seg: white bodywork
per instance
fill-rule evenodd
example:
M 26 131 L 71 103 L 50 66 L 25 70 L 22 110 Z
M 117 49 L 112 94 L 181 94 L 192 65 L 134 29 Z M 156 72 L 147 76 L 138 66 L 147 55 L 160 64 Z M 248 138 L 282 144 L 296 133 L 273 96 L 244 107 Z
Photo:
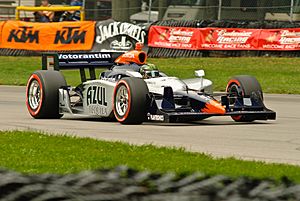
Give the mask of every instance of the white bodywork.
M 77 110 L 74 112 L 71 108 L 70 98 L 69 93 L 66 89 L 59 89 L 60 111 L 61 113 L 65 113 L 82 114 L 90 116 L 103 117 L 108 117 L 112 115 L 113 109 L 113 96 L 115 87 L 117 82 L 113 80 L 94 80 L 83 83 L 83 106 L 81 111 Z M 208 93 L 212 93 L 212 81 L 202 78 L 197 78 L 182 80 L 178 78 L 174 77 L 158 77 L 156 78 L 144 79 L 148 87 L 149 92 L 163 95 L 164 87 L 172 87 L 174 93 L 179 92 L 187 92 L 188 89 L 194 91 L 202 91 Z M 140 73 L 132 72 L 127 72 L 134 77 L 141 77 Z

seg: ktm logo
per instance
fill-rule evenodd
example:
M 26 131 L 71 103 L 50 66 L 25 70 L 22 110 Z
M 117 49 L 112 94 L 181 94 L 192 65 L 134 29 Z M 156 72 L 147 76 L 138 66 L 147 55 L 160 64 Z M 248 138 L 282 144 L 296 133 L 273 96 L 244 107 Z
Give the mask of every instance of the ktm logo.
M 21 26 L 18 30 L 14 29 L 10 31 L 10 34 L 7 41 L 10 42 L 24 43 L 28 42 L 30 43 L 34 43 L 34 42 L 38 44 L 39 42 L 39 31 L 34 31 L 33 32 L 32 27 Z
M 81 44 L 85 43 L 85 41 L 86 31 L 81 31 L 80 33 L 79 27 L 63 27 L 64 30 L 60 31 L 57 31 L 54 43 L 55 44 L 61 43 L 62 44 L 69 44 L 73 43 L 76 44 L 80 42 Z

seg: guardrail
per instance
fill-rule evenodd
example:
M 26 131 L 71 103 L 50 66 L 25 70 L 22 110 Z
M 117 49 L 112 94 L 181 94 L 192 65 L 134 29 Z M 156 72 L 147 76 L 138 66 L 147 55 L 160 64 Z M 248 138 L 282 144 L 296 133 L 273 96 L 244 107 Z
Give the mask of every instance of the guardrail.
M 30 11 L 34 12 L 41 11 L 51 11 L 55 12 L 60 11 L 75 11 L 79 10 L 80 12 L 80 20 L 83 21 L 85 20 L 85 13 L 83 7 L 79 6 L 68 6 L 50 7 L 33 7 L 23 6 L 20 6 L 16 7 L 16 20 L 20 20 L 20 11 Z

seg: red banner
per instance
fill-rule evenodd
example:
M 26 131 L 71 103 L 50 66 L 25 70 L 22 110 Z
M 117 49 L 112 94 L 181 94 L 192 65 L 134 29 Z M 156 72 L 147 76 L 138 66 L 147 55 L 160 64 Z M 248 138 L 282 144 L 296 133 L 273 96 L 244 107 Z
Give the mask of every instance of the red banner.
M 52 50 L 56 51 L 67 50 L 91 50 L 93 44 L 95 32 L 95 22 L 69 22 L 47 23 L 41 23 L 17 21 L 7 21 L 3 26 L 2 31 L 1 42 L 2 40 L 1 47 L 4 48 L 16 49 L 37 50 L 45 50 L 43 51 Z
M 174 48 L 175 49 L 187 49 L 196 50 L 198 49 L 200 30 L 196 28 L 185 28 L 177 27 L 155 26 L 151 26 L 149 33 L 149 38 L 148 42 L 149 46 L 154 47 Z
M 282 51 L 295 50 L 300 50 L 300 28 L 286 29 L 268 29 L 264 30 L 260 29 L 249 29 L 227 28 L 188 28 L 176 27 L 154 26 L 150 27 L 148 45 L 152 47 L 197 50 L 278 50 Z
M 278 50 L 282 51 L 287 50 L 300 50 L 300 28 L 295 28 L 291 29 L 280 29 L 262 30 L 261 33 L 259 40 L 259 46 L 260 50 Z
M 260 33 L 260 30 L 252 29 L 238 29 L 230 28 L 232 29 L 214 28 L 203 28 L 205 29 L 201 29 L 199 37 L 201 38 L 200 43 L 198 43 L 198 49 L 219 50 L 254 50 L 256 49 L 258 44 L 258 40 L 257 40 Z

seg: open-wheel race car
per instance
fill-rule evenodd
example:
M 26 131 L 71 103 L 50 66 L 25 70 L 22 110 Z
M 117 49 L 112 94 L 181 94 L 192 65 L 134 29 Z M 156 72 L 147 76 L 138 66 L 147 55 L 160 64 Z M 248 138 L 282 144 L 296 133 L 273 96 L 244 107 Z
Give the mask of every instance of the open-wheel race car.
M 243 75 L 234 77 L 228 81 L 225 93 L 212 93 L 212 81 L 204 78 L 204 70 L 194 71 L 197 78 L 182 80 L 175 77 L 170 77 L 159 71 L 155 65 L 147 63 L 147 54 L 141 50 L 141 45 L 137 44 L 136 49 L 122 54 L 106 52 L 88 53 L 68 53 L 46 54 L 42 55 L 42 70 L 35 71 L 29 78 L 26 91 L 26 102 L 29 113 L 33 118 L 60 118 L 66 113 L 77 115 L 84 115 L 98 118 L 112 118 L 124 124 L 139 124 L 146 121 L 179 122 L 198 121 L 214 116 L 231 116 L 234 121 L 241 122 L 251 122 L 255 120 L 273 120 L 277 117 L 275 112 L 266 108 L 263 99 L 263 93 L 260 85 L 255 77 Z M 80 69 L 81 84 L 75 87 L 68 86 L 64 77 L 59 70 Z M 109 68 L 97 77 L 95 68 Z

